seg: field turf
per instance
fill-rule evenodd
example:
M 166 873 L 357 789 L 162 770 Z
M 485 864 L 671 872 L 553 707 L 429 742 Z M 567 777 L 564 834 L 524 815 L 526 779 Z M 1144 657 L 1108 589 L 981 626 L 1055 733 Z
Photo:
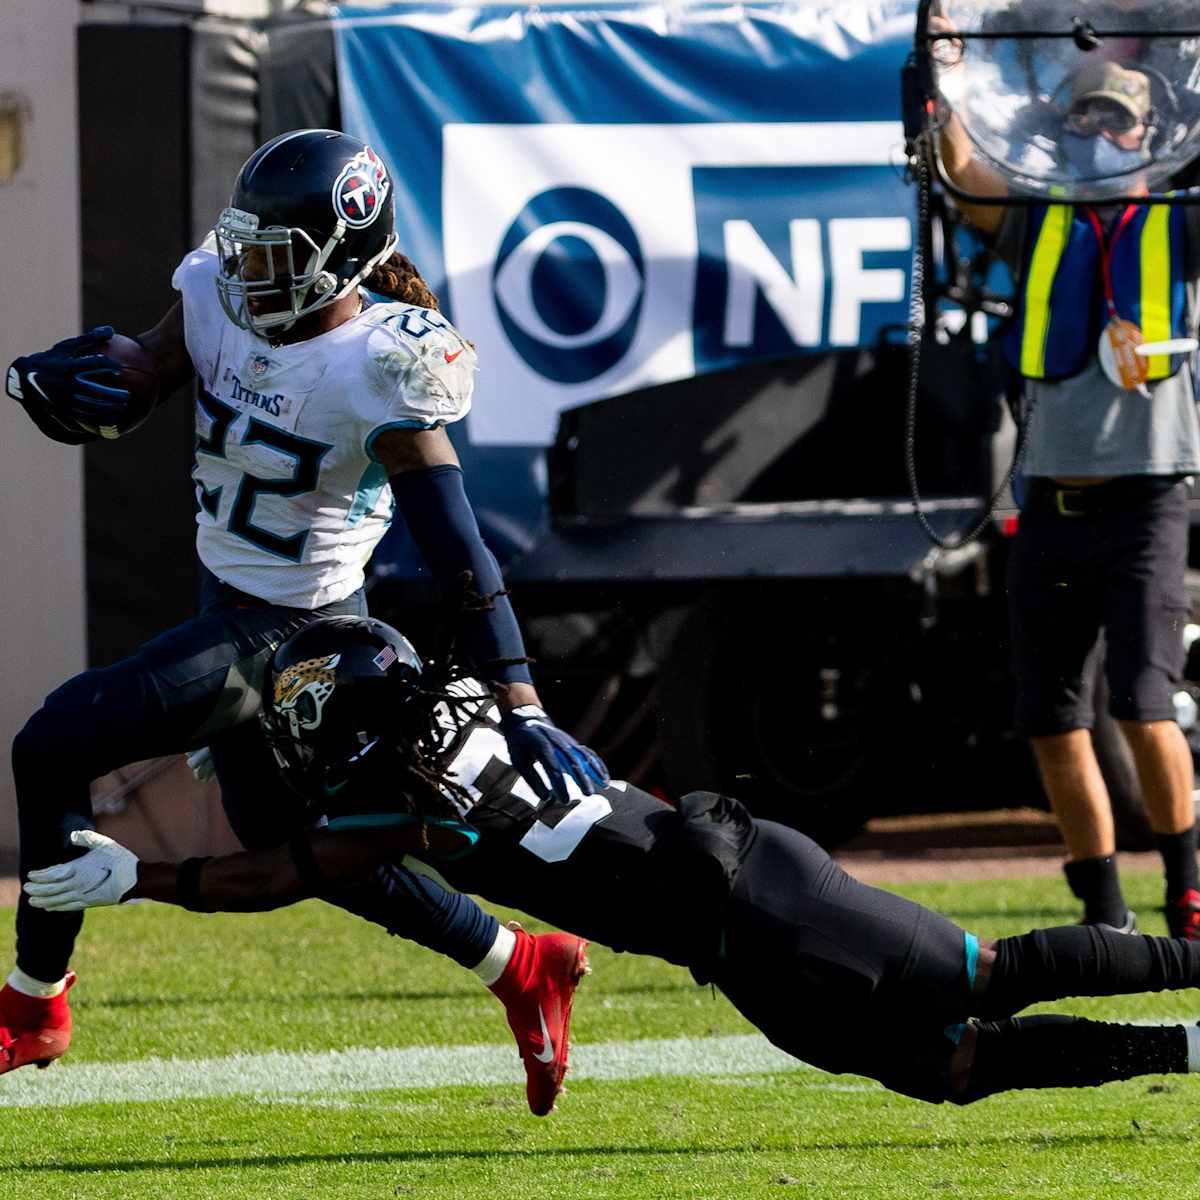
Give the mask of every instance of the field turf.
M 529 1200 L 536 1198 L 990 1197 L 1170 1199 L 1200 1195 L 1200 1152 L 1195 1148 L 1200 1079 L 1149 1078 L 1087 1091 L 1014 1094 L 962 1109 L 921 1105 L 858 1079 L 796 1069 L 755 1069 L 753 1032 L 725 1001 L 669 966 L 593 949 L 594 973 L 581 988 L 573 1026 L 579 1057 L 592 1065 L 547 1120 L 529 1116 L 517 1083 L 447 1084 L 469 1059 L 517 1066 L 500 1008 L 467 972 L 315 902 L 280 914 L 200 917 L 152 904 L 90 914 L 77 954 L 76 1037 L 69 1056 L 47 1072 L 23 1071 L 0 1080 L 0 1198 L 275 1198 Z M 1074 920 L 1073 904 L 1059 879 L 905 887 L 983 936 Z M 1130 1020 L 1196 1019 L 1200 996 L 1183 994 L 1064 1003 L 1063 1011 Z M 382 1068 L 418 1072 L 393 1089 L 376 1073 L 363 1091 L 355 1075 L 319 1088 L 306 1072 L 339 1059 L 328 1050 L 393 1047 Z M 670 1039 L 689 1074 L 658 1078 L 627 1066 L 642 1039 Z M 1146 932 L 1162 932 L 1156 875 L 1129 875 L 1126 890 Z M 147 1077 L 182 1090 L 179 1099 L 125 1101 Z M 257 1093 L 254 1072 L 262 1062 L 284 1064 Z M 200 1067 L 155 1063 L 155 1059 L 214 1060 Z M 222 1061 L 275 1050 L 290 1057 Z M 244 1070 L 249 1082 L 220 1092 Z M 425 1056 L 404 1047 L 444 1047 Z

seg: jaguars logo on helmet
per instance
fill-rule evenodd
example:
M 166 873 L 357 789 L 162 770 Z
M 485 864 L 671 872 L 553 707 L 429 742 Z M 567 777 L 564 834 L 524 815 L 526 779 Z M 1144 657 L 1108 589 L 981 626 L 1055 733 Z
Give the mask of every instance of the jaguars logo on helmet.
M 274 690 L 274 703 L 278 712 L 286 718 L 293 736 L 300 737 L 302 730 L 312 731 L 320 727 L 323 708 L 336 687 L 336 669 L 341 656 L 337 653 L 304 661 L 285 667 L 276 678 Z
M 267 669 L 260 722 L 281 771 L 294 790 L 310 801 L 323 800 L 342 787 L 379 756 L 379 750 L 420 693 L 422 664 L 411 644 L 394 628 L 372 617 L 325 617 L 310 622 L 278 646 Z

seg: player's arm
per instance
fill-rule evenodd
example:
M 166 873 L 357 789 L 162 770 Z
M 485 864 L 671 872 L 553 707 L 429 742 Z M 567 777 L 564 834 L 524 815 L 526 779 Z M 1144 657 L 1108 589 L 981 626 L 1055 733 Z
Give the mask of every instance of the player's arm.
M 507 711 L 525 704 L 541 705 L 525 660 L 523 641 L 508 596 L 496 595 L 505 589 L 498 565 L 484 542 L 466 493 L 460 461 L 445 429 L 393 429 L 381 435 L 374 444 L 374 451 L 387 472 L 396 502 L 418 547 L 439 584 L 451 598 L 459 593 L 465 571 L 473 576 L 472 590 L 481 596 L 494 595 L 489 610 L 464 617 L 461 635 L 472 669 L 496 688 L 501 707 Z
M 494 688 L 503 714 L 501 723 L 515 766 L 540 795 L 549 795 L 547 784 L 536 769 L 540 764 L 552 788 L 564 801 L 569 798 L 564 777 L 571 776 L 586 795 L 604 788 L 609 776 L 600 758 L 555 726 L 543 710 L 529 673 L 522 637 L 497 562 L 484 542 L 464 487 L 463 473 L 456 453 L 444 427 L 425 429 L 390 429 L 374 440 L 373 451 L 388 474 L 397 505 L 420 552 L 447 596 L 459 596 L 465 575 L 470 574 L 472 591 L 487 602 L 463 614 L 458 627 L 461 647 L 471 667 Z
M 76 831 L 70 839 L 87 852 L 73 861 L 30 872 L 24 889 L 32 905 L 50 911 L 75 911 L 145 898 L 204 912 L 239 912 L 266 911 L 286 906 L 337 887 L 361 881 L 384 862 L 401 860 L 407 853 L 419 850 L 435 856 L 453 854 L 469 845 L 465 835 L 449 828 L 411 824 L 349 831 L 316 830 L 299 833 L 288 844 L 270 849 L 188 860 L 183 863 L 143 862 L 118 842 L 92 830 Z
M 158 374 L 160 387 L 160 396 L 164 399 L 193 378 L 195 370 L 186 346 L 183 302 L 177 300 L 160 321 L 153 327 L 137 335 L 137 339 L 154 359 Z
M 20 403 L 39 430 L 54 441 L 76 446 L 135 427 L 149 412 L 121 381 L 122 363 L 107 350 L 115 330 L 104 324 L 75 337 L 62 340 L 45 351 L 18 357 L 8 367 L 4 386 L 9 397 Z M 163 398 L 189 379 L 194 372 L 184 341 L 182 304 L 177 302 L 158 324 L 137 338 L 153 359 L 157 381 L 157 397 Z

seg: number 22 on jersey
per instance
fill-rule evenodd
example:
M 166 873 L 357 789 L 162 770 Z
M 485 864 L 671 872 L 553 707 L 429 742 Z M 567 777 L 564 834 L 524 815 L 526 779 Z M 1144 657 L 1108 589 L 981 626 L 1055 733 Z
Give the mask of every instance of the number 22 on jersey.
M 306 528 L 287 534 L 274 532 L 254 522 L 255 505 L 260 496 L 295 497 L 316 490 L 322 460 L 333 447 L 329 444 L 301 437 L 250 415 L 238 445 L 267 447 L 281 455 L 291 466 L 291 474 L 267 479 L 243 471 L 227 510 L 226 527 L 229 533 L 269 553 L 288 560 L 300 562 L 310 530 Z M 210 423 L 209 433 L 197 437 L 196 450 L 198 464 L 201 454 L 228 461 L 227 447 L 231 428 L 241 415 L 240 411 L 201 387 L 198 392 L 198 404 Z M 197 478 L 199 503 L 214 521 L 218 520 L 224 501 L 224 485 L 209 489 Z

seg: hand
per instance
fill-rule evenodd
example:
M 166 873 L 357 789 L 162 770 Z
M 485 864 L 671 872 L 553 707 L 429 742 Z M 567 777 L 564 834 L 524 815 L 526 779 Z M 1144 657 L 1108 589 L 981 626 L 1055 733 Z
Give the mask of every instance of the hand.
M 949 18 L 942 13 L 930 12 L 927 28 L 929 35 L 939 38 L 930 44 L 930 55 L 937 64 L 944 69 L 956 67 L 961 65 L 964 49 L 964 43 L 960 38 L 947 36 L 957 34 L 958 30 Z
M 79 336 L 61 341 L 46 351 L 17 358 L 9 367 L 6 378 L 6 390 L 9 396 L 22 404 L 39 428 L 57 440 L 69 440 L 56 434 L 66 433 L 72 441 L 89 440 L 92 429 L 102 425 L 120 425 L 132 398 L 129 390 L 120 385 L 121 364 L 117 360 L 96 351 L 115 335 L 112 326 L 98 326 Z
M 186 755 L 186 762 L 194 777 L 198 782 L 203 783 L 207 782 L 215 776 L 216 772 L 215 762 L 209 747 L 204 746 Z
M 512 764 L 541 799 L 548 800 L 552 794 L 564 803 L 570 800 L 566 782 L 567 777 L 573 778 L 584 795 L 591 795 L 599 791 L 608 783 L 609 777 L 605 765 L 595 753 L 558 728 L 540 707 L 530 704 L 515 708 L 501 716 L 500 727 L 507 742 Z M 551 783 L 549 788 L 538 769 L 539 765 Z
M 72 844 L 87 848 L 87 853 L 73 861 L 31 871 L 23 889 L 33 907 L 60 912 L 74 912 L 93 907 L 119 904 L 137 882 L 138 857 L 112 839 L 93 830 L 75 830 L 70 837 Z

